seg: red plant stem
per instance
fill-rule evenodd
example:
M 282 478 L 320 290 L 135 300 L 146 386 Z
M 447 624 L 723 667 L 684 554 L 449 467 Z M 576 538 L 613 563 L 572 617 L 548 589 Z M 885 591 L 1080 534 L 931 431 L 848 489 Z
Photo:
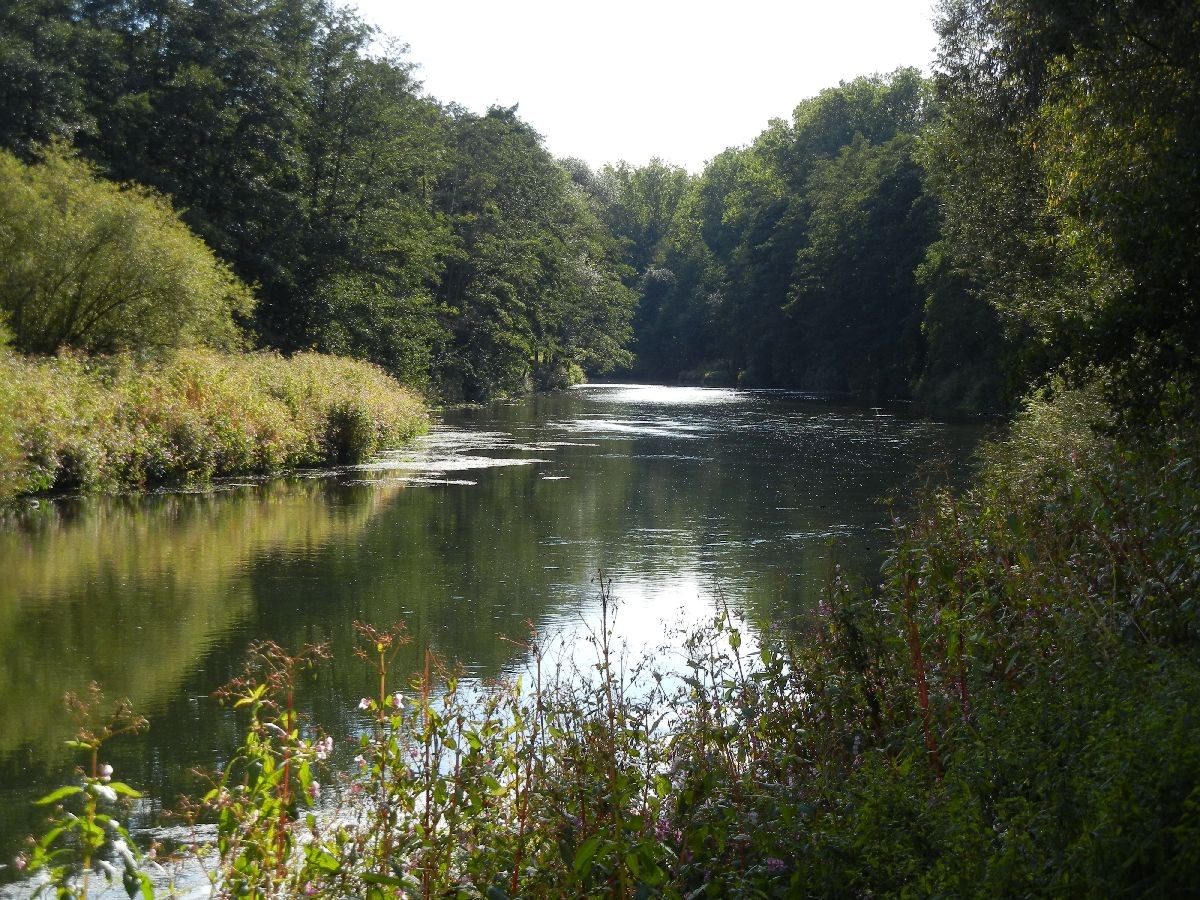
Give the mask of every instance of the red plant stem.
M 921 712 L 926 748 L 936 777 L 941 778 L 941 765 L 937 742 L 932 730 L 930 713 L 927 681 L 918 626 L 913 612 L 912 587 L 911 575 L 905 582 L 905 611 L 907 622 L 910 653 L 915 671 L 919 706 Z
M 290 744 L 285 736 L 284 755 L 283 792 L 283 803 L 281 804 L 279 830 L 277 836 L 277 856 L 276 860 L 277 876 L 280 880 L 284 877 L 284 866 L 285 838 L 287 823 L 287 804 L 290 798 Z M 293 718 L 292 714 L 294 696 L 291 684 L 289 680 L 286 706 L 287 712 L 285 723 L 287 732 L 290 735 Z

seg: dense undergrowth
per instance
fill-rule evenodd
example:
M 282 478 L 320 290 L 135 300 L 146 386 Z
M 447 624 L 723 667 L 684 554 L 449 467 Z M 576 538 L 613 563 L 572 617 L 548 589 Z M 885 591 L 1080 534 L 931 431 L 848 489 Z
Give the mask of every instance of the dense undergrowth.
M 219 896 L 666 897 L 1184 895 L 1200 880 L 1200 622 L 1200 486 L 1194 430 L 1177 430 L 1147 446 L 1108 436 L 1104 407 L 1090 392 L 1063 390 L 1030 402 L 1006 441 L 986 451 L 980 484 L 966 495 L 935 494 L 901 527 L 881 586 L 850 585 L 835 569 L 819 610 L 786 634 L 773 628 L 751 649 L 738 622 L 724 609 L 682 641 L 685 663 L 623 659 L 611 642 L 612 597 L 605 584 L 592 664 L 554 661 L 541 635 L 530 639 L 531 678 L 476 689 L 434 658 L 407 683 L 389 669 L 405 631 L 359 625 L 362 658 L 378 676 L 378 695 L 360 702 L 363 725 L 349 774 L 322 771 L 339 748 L 300 719 L 294 701 L 295 686 L 322 662 L 320 647 L 291 658 L 274 645 L 262 644 L 224 697 L 249 713 L 245 745 L 186 812 L 188 822 L 216 826 L 192 847 Z M 114 825 L 91 845 L 54 830 L 21 862 L 78 892 L 80 860 L 109 856 L 110 876 L 161 866 L 136 856 Z M 94 755 L 78 796 L 96 813 L 103 782 Z M 58 809 L 59 824 L 78 823 L 87 813 Z
M 73 354 L 39 358 L 0 351 L 0 501 L 19 495 L 63 491 L 100 491 L 195 483 L 226 475 L 271 473 L 290 468 L 359 462 L 383 447 L 394 447 L 428 427 L 423 401 L 371 364 L 307 352 L 286 359 L 274 353 L 232 354 L 189 348 L 163 356 L 120 355 L 96 358 Z

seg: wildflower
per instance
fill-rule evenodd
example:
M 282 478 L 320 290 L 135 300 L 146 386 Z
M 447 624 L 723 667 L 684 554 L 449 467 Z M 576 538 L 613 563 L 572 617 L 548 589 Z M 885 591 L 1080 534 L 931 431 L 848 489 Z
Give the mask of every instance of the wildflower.
M 357 796 L 362 793 L 363 789 L 362 785 L 356 782 L 350 786 L 350 792 L 352 796 Z
M 312 896 L 317 893 L 317 889 L 313 882 L 309 881 L 304 884 L 302 891 L 305 896 Z
M 773 857 L 768 857 L 765 862 L 769 872 L 773 874 L 778 874 L 786 871 L 787 865 L 783 860 Z
M 112 765 L 105 763 L 100 765 L 98 770 L 100 779 L 106 783 L 110 781 L 114 771 Z
M 317 760 L 324 760 L 332 753 L 333 747 L 333 739 L 329 735 L 314 743 L 313 746 Z
M 364 697 L 359 700 L 358 706 L 358 710 L 367 710 L 371 707 L 371 702 L 368 698 Z
M 365 758 L 361 753 L 354 758 L 354 761 L 360 769 L 365 769 L 367 766 L 367 762 Z
M 318 798 L 320 794 L 321 786 L 319 782 L 314 780 L 311 783 L 309 787 L 309 794 L 314 799 Z
M 111 804 L 117 802 L 117 795 L 115 790 L 107 785 L 103 784 L 93 784 L 89 787 L 95 795 Z
M 391 698 L 391 703 L 394 708 L 400 708 L 403 703 L 403 694 L 400 692 L 395 692 Z
M 24 870 L 28 864 L 28 858 L 22 853 L 18 853 L 15 858 L 14 861 L 15 868 L 19 871 Z
M 830 617 L 832 614 L 832 610 L 831 606 L 826 598 L 822 597 L 818 605 L 818 609 L 821 616 L 826 617 Z

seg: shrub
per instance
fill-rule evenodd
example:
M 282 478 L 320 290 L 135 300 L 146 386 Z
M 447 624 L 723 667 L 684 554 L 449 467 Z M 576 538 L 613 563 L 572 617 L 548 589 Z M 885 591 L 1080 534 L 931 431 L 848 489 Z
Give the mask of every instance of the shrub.
M 52 491 L 85 491 L 203 482 L 215 477 L 239 474 L 269 474 L 286 468 L 359 463 L 382 448 L 397 446 L 426 428 L 426 412 L 420 400 L 372 364 L 305 353 L 286 359 L 276 354 L 227 354 L 192 348 L 150 362 L 130 355 L 90 358 L 69 354 L 45 359 L 0 355 L 3 378 L 0 394 L 0 453 L 8 440 L 9 463 L 0 479 L 1 497 Z
M 249 290 L 178 217 L 167 198 L 136 185 L 117 185 L 99 178 L 93 167 L 56 146 L 46 149 L 42 163 L 26 166 L 9 153 L 0 151 L 0 309 L 7 313 L 18 350 L 49 354 L 65 347 L 101 352 L 203 344 L 228 348 L 240 342 L 235 317 L 248 315 L 254 304 Z

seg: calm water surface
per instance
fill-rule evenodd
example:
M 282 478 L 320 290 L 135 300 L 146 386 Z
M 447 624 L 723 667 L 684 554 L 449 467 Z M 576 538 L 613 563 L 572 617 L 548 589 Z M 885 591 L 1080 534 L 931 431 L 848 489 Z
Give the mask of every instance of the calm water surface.
M 303 696 L 306 711 L 332 734 L 346 736 L 359 725 L 354 705 L 370 681 L 352 655 L 354 619 L 384 624 L 404 619 L 415 638 L 401 664 L 413 668 L 427 645 L 461 661 L 474 676 L 491 677 L 521 668 L 520 651 L 497 635 L 522 635 L 526 621 L 567 635 L 596 615 L 595 573 L 602 568 L 620 604 L 619 631 L 634 644 L 663 639 L 667 624 L 709 614 L 719 594 L 758 626 L 813 609 L 832 557 L 864 577 L 874 577 L 888 539 L 886 496 L 906 496 L 920 472 L 938 479 L 961 477 L 980 430 L 780 393 L 617 385 L 593 386 L 516 403 L 446 412 L 427 439 L 362 467 L 258 483 L 225 484 L 206 492 L 45 502 L 0 528 L 0 862 L 7 862 L 38 820 L 29 800 L 69 776 L 74 761 L 62 744 L 73 730 L 60 698 L 95 679 L 111 697 L 128 696 L 152 722 L 147 735 L 115 742 L 108 755 L 124 780 L 167 800 L 190 788 L 189 769 L 218 764 L 238 741 L 237 725 L 210 693 L 236 673 L 248 642 L 269 637 L 289 647 L 329 640 L 336 659 Z

